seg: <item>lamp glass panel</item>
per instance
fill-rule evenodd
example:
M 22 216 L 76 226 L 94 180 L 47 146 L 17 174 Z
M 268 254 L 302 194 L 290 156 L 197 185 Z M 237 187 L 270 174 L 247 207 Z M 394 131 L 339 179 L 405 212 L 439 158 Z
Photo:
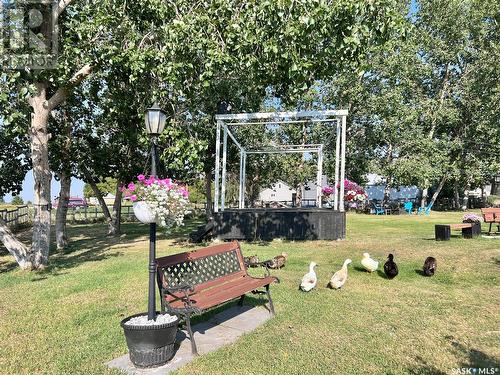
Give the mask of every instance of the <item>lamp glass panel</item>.
M 157 130 L 159 135 L 160 134 L 163 132 L 165 126 L 166 120 L 166 116 L 165 112 L 161 111 L 159 111 L 159 115 L 158 128 Z
M 149 123 L 149 133 L 154 134 L 159 134 L 158 130 L 159 130 L 160 111 L 158 110 L 150 110 L 148 111 Z

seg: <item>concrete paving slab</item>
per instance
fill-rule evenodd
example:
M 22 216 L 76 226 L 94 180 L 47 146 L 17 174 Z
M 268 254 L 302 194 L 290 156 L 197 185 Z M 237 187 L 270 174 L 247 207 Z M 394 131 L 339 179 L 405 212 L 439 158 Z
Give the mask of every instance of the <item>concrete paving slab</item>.
M 233 306 L 215 315 L 210 319 L 204 322 L 194 325 L 193 328 L 196 344 L 200 355 L 214 351 L 223 346 L 233 343 L 242 335 L 252 331 L 269 319 L 272 316 L 265 307 Z M 164 375 L 176 370 L 194 359 L 191 353 L 191 347 L 189 337 L 185 330 L 179 330 L 177 335 L 176 344 L 177 350 L 172 360 L 168 363 L 159 367 L 148 369 L 137 369 L 130 360 L 128 353 L 107 363 L 107 367 L 121 369 L 128 375 Z

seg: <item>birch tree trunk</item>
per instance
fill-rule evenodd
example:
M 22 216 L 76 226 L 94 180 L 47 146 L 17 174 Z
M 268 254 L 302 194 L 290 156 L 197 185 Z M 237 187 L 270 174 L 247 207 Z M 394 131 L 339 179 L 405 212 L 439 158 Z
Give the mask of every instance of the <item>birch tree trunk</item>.
M 26 270 L 31 270 L 33 267 L 31 260 L 31 256 L 30 249 L 20 242 L 10 230 L 4 221 L 0 219 L 0 240 L 19 265 L 21 269 Z
M 47 84 L 44 82 L 39 82 L 35 84 L 37 91 L 37 95 L 30 98 L 30 103 L 33 109 L 30 132 L 31 140 L 31 157 L 33 169 L 34 183 L 34 206 L 35 212 L 33 222 L 32 251 L 32 265 L 34 269 L 43 269 L 48 262 L 51 228 L 51 184 L 52 174 L 49 168 L 48 153 L 48 142 L 50 138 L 47 127 L 50 110 L 46 105 L 46 96 Z
M 391 176 L 387 176 L 385 185 L 384 190 L 383 200 L 382 204 L 384 205 L 389 201 L 390 197 L 390 193 L 392 182 L 392 178 Z M 389 143 L 387 158 L 386 157 L 387 165 L 389 166 L 391 165 L 393 157 L 393 151 L 392 153 L 393 148 L 392 143 Z
M 96 197 L 103 212 L 103 214 L 108 225 L 108 235 L 117 235 L 120 233 L 121 213 L 121 201 L 122 193 L 119 189 L 121 183 L 117 182 L 117 190 L 113 207 L 113 216 L 112 216 L 101 192 L 98 187 L 96 183 L 86 168 L 81 168 L 81 169 L 85 177 L 86 182 L 89 184 L 93 192 Z M 115 216 L 118 212 L 118 217 Z
M 66 226 L 69 198 L 70 200 L 71 176 L 71 125 L 68 119 L 67 112 L 63 110 L 64 141 L 62 144 L 62 170 L 59 174 L 61 187 L 56 214 L 56 223 L 55 227 L 56 235 L 56 245 L 58 251 L 63 250 L 68 244 L 69 240 L 67 234 Z
M 115 236 L 121 234 L 121 224 L 122 192 L 120 189 L 121 185 L 121 181 L 117 181 L 117 184 L 115 194 L 115 198 L 113 206 L 112 220 L 108 224 L 108 235 L 112 235 Z
M 441 180 L 436 191 L 434 193 L 429 204 L 429 206 L 431 206 L 432 207 L 442 189 L 447 179 L 447 176 L 444 176 Z
M 466 189 L 464 191 L 464 197 L 462 207 L 461 207 L 463 211 L 467 210 L 468 208 L 469 194 L 470 184 L 467 184 Z
M 112 221 L 112 218 L 109 210 L 105 202 L 102 194 L 97 185 L 93 179 L 88 173 L 87 171 L 84 171 L 85 179 L 87 183 L 88 183 L 97 199 L 102 210 L 105 219 L 108 224 Z
M 56 234 L 56 242 L 57 250 L 63 250 L 68 244 L 68 238 L 66 228 L 68 205 L 70 197 L 71 176 L 67 171 L 63 171 L 60 175 L 60 180 L 61 188 L 59 196 L 58 205 L 56 213 L 56 222 L 55 226 Z
M 456 181 L 454 184 L 454 208 L 455 210 L 459 210 L 460 208 L 460 199 L 458 187 L 458 183 Z

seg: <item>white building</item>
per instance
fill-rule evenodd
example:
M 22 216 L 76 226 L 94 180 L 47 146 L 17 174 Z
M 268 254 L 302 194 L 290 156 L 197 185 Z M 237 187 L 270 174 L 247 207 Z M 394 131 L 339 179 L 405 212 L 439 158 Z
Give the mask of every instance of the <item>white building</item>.
M 279 180 L 270 187 L 263 190 L 259 193 L 259 201 L 264 202 L 288 202 L 291 204 L 295 198 L 296 190 L 284 182 Z M 303 206 L 314 206 L 316 203 L 316 181 L 309 181 L 304 186 L 302 192 L 302 200 Z M 327 186 L 327 178 L 324 174 L 322 177 L 322 187 Z
M 263 202 L 292 202 L 293 198 L 292 194 L 296 194 L 296 190 L 290 187 L 289 185 L 282 181 L 277 181 L 276 183 L 272 184 L 270 188 L 266 188 L 259 193 L 259 200 Z
M 104 200 L 107 206 L 111 206 L 114 204 L 115 196 L 114 194 L 108 193 L 107 195 L 103 197 Z M 89 203 L 93 205 L 99 205 L 99 202 L 97 198 L 95 197 L 90 197 L 89 199 Z

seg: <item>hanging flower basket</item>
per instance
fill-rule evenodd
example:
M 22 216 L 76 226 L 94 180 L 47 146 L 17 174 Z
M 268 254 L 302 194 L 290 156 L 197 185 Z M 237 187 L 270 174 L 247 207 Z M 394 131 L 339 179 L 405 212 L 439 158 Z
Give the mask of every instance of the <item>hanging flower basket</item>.
M 133 210 L 136 217 L 140 222 L 148 224 L 149 223 L 155 223 L 156 221 L 156 215 L 151 209 L 149 205 L 144 201 L 138 201 L 133 203 Z
M 137 181 L 131 182 L 122 188 L 125 198 L 133 202 L 133 207 L 134 213 L 138 220 L 144 223 L 156 223 L 160 226 L 169 229 L 175 226 L 179 226 L 183 225 L 184 216 L 189 213 L 188 207 L 189 201 L 186 187 L 168 178 L 164 179 L 159 179 L 153 176 L 147 177 L 141 174 L 137 176 Z

